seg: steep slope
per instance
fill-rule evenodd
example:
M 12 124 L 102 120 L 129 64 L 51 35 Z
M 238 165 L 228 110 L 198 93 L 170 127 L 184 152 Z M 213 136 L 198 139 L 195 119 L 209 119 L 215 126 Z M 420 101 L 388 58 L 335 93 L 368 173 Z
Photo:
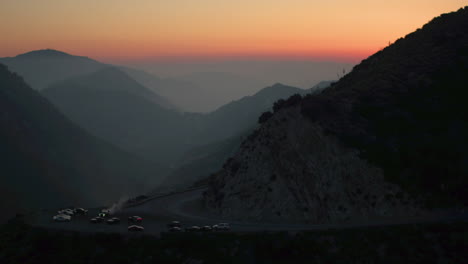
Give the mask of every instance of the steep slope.
M 180 110 L 178 111 L 187 110 L 182 107 L 178 102 L 178 98 L 173 96 L 167 95 L 166 90 L 174 87 L 166 87 L 168 86 L 163 79 L 161 79 L 154 75 L 142 70 L 126 67 L 117 67 L 122 71 L 134 80 L 156 94 L 161 98 L 157 103 L 162 106 L 169 109 Z M 181 84 L 182 87 L 185 84 Z
M 145 71 L 126 67 L 121 67 L 121 69 L 134 79 L 145 86 L 159 94 L 169 99 L 173 102 L 177 109 L 188 112 L 204 112 L 206 109 L 200 99 L 209 100 L 210 96 L 205 93 L 198 85 L 185 80 L 170 78 L 160 78 Z
M 193 127 L 190 135 L 193 140 L 195 147 L 188 150 L 178 161 L 174 166 L 175 167 L 165 180 L 163 184 L 176 184 L 189 185 L 196 181 L 204 179 L 221 168 L 225 160 L 230 157 L 236 152 L 241 142 L 257 125 L 258 120 L 261 113 L 270 110 L 274 101 L 282 98 L 286 98 L 294 94 L 301 94 L 307 91 L 297 88 L 278 84 L 263 89 L 255 94 L 230 103 L 209 114 L 193 115 L 192 117 L 197 126 Z
M 321 81 L 308 90 L 311 93 L 318 93 L 329 87 L 334 83 L 337 81 Z
M 162 163 L 173 158 L 180 151 L 179 142 L 188 130 L 184 115 L 176 111 L 170 110 L 159 105 L 161 98 L 132 79 L 117 68 L 107 68 L 91 74 L 73 78 L 52 85 L 43 90 L 42 94 L 54 104 L 73 121 L 96 136 L 109 141 L 124 149 L 152 160 L 156 160 Z M 149 146 L 154 146 L 156 152 L 148 150 Z
M 8 203 L 1 203 L 9 208 L 20 209 L 43 208 L 57 206 L 64 206 L 72 204 L 95 205 L 109 202 L 121 196 L 143 191 L 147 188 L 147 184 L 154 184 L 158 182 L 152 178 L 158 173 L 156 166 L 142 161 L 116 148 L 89 135 L 62 115 L 56 108 L 43 97 L 28 86 L 21 77 L 8 71 L 7 67 L 0 64 L 0 148 L 1 177 L 0 181 L 2 188 L 7 188 L 8 192 L 1 192 L 1 199 L 12 201 Z
M 75 56 L 59 51 L 47 49 L 48 50 L 38 50 L 19 55 L 15 57 L 0 58 L 0 62 L 8 66 L 11 71 L 17 73 L 24 78 L 26 82 L 34 89 L 40 90 L 56 82 L 75 76 L 91 73 L 108 66 L 94 60 L 84 57 Z
M 60 89 L 72 86 L 76 86 L 85 87 L 96 90 L 112 92 L 115 91 L 123 92 L 144 98 L 147 100 L 157 104 L 162 107 L 170 109 L 174 107 L 167 99 L 150 90 L 138 82 L 131 78 L 123 71 L 115 67 L 109 66 L 92 73 L 75 77 L 59 82 L 53 84 L 47 87 L 43 90 L 43 94 L 48 94 L 53 92 L 58 93 Z
M 317 223 L 414 214 L 429 206 L 454 206 L 467 205 L 468 173 L 468 118 L 468 108 L 465 102 L 467 95 L 468 73 L 468 7 L 457 12 L 446 14 L 436 18 L 425 26 L 365 60 L 339 81 L 319 94 L 307 95 L 301 100 L 290 100 L 271 117 L 241 145 L 241 150 L 224 165 L 224 169 L 212 178 L 204 199 L 208 208 L 225 216 L 266 221 L 305 221 Z
M 175 167 L 162 183 L 165 186 L 177 185 L 182 186 L 190 186 L 198 181 L 207 179 L 212 174 L 220 170 L 225 161 L 226 160 L 236 153 L 241 143 L 248 133 L 242 133 L 242 134 L 220 141 L 192 148 L 184 154 L 174 166 Z
M 262 112 L 270 110 L 276 100 L 287 98 L 294 94 L 303 94 L 307 91 L 305 90 L 277 83 L 272 86 L 264 88 L 258 92 L 251 96 L 246 96 L 236 101 L 227 104 L 204 116 L 202 121 L 204 129 L 202 137 L 218 140 L 238 135 L 248 129 L 250 129 L 257 124 L 258 118 Z M 221 134 L 223 138 L 219 137 Z

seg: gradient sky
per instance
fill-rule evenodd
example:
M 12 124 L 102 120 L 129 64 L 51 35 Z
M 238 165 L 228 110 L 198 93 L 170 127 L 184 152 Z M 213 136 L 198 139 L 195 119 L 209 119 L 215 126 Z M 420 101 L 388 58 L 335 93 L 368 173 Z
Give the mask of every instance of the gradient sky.
M 292 58 L 330 58 L 340 60 L 351 60 L 362 59 L 418 28 L 439 14 L 454 11 L 468 4 L 467 0 L 283 0 L 0 0 L 0 57 L 12 56 L 32 50 L 50 48 L 111 62 L 147 60 L 165 58 L 196 57 L 222 58 L 229 57 Z

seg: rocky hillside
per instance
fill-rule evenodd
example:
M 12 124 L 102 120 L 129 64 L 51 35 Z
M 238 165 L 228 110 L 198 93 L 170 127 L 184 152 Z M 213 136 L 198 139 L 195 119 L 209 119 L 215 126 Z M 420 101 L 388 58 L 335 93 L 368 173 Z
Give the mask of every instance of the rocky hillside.
M 204 201 L 208 208 L 222 215 L 236 218 L 267 221 L 306 221 L 315 223 L 414 214 L 429 206 L 456 206 L 468 203 L 466 191 L 468 187 L 468 154 L 468 108 L 465 101 L 468 93 L 468 7 L 456 12 L 439 16 L 426 25 L 365 60 L 335 84 L 318 94 L 308 95 L 301 99 L 293 97 L 277 106 L 273 115 L 241 145 L 241 150 L 224 164 L 224 168 L 211 179 L 210 188 L 205 194 Z

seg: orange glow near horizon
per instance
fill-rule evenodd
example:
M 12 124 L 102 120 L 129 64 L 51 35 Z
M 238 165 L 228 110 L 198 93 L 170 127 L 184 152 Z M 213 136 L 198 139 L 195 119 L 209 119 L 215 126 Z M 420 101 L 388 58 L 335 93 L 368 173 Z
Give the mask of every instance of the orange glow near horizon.
M 32 50 L 51 48 L 77 55 L 86 56 L 108 62 L 140 61 L 185 58 L 243 58 L 326 59 L 356 61 L 366 57 L 418 28 L 440 14 L 454 11 L 466 5 L 466 0 L 398 0 L 391 1 L 379 0 L 332 0 L 324 1 L 302 0 L 239 0 L 235 1 L 207 0 L 177 0 L 165 1 L 143 0 L 76 0 L 2 0 L 0 8 L 0 33 L 3 37 L 0 43 L 0 57 L 12 56 Z

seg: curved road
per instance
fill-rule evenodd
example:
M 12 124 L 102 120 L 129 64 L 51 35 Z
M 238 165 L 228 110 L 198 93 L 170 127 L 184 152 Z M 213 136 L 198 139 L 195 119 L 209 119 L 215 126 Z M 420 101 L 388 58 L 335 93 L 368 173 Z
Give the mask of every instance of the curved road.
M 147 201 L 137 205 L 123 209 L 115 215 L 121 218 L 122 222 L 118 225 L 108 225 L 104 223 L 94 224 L 90 223 L 89 219 L 98 213 L 100 209 L 90 209 L 88 216 L 75 216 L 71 222 L 63 223 L 52 222 L 51 218 L 56 212 L 48 211 L 44 211 L 37 214 L 31 221 L 33 225 L 56 229 L 70 230 L 84 232 L 111 232 L 128 233 L 127 228 L 128 225 L 126 220 L 129 216 L 138 215 L 144 218 L 142 225 L 145 229 L 144 233 L 158 235 L 162 232 L 167 231 L 167 223 L 176 220 L 180 221 L 183 226 L 189 226 L 196 225 L 200 226 L 211 225 L 221 222 L 230 222 L 232 231 L 239 232 L 280 231 L 295 231 L 352 228 L 370 226 L 380 226 L 404 224 L 437 222 L 446 221 L 468 221 L 468 212 L 451 211 L 447 211 L 435 213 L 422 217 L 415 217 L 403 219 L 389 219 L 372 222 L 359 222 L 343 224 L 281 224 L 251 223 L 232 221 L 226 219 L 222 219 L 217 216 L 211 215 L 202 209 L 201 199 L 204 188 L 201 188 L 192 190 L 150 198 Z

